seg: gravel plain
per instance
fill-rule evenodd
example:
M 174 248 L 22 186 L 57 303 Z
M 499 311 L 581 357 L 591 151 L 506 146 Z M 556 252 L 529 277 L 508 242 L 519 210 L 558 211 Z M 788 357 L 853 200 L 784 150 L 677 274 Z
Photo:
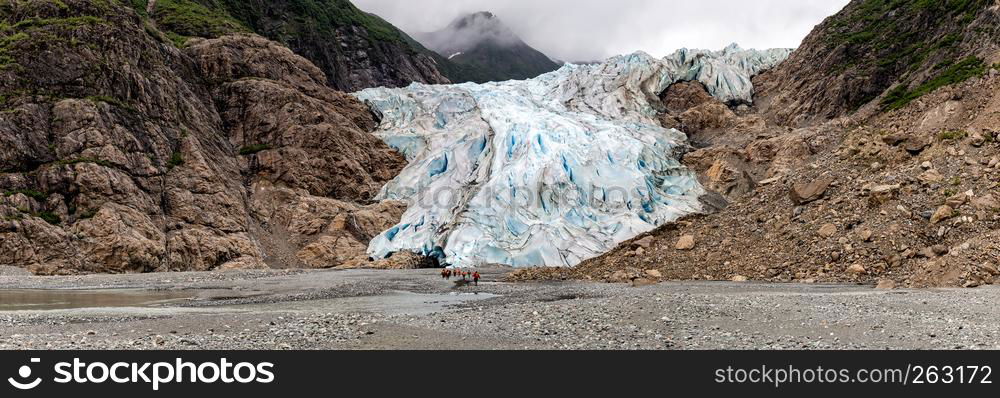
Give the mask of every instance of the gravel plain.
M 877 290 L 870 286 L 704 282 L 669 282 L 643 287 L 589 282 L 501 283 L 508 269 L 487 269 L 479 286 L 457 287 L 453 282 L 442 280 L 436 270 L 396 271 L 256 271 L 60 277 L 35 277 L 12 272 L 0 273 L 0 349 L 539 349 L 1000 349 L 1000 289 Z M 42 307 L 38 298 L 53 298 Z

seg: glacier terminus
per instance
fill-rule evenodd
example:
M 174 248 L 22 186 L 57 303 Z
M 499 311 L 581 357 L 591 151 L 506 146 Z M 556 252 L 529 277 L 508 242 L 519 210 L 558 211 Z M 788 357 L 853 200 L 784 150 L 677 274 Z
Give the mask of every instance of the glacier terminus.
M 641 52 L 617 57 L 595 65 L 565 65 L 562 69 L 528 80 L 480 84 L 438 85 L 414 84 L 405 88 L 373 88 L 354 93 L 383 117 L 376 135 L 405 155 L 410 164 L 381 191 L 378 200 L 402 200 L 409 206 L 400 223 L 371 240 L 368 254 L 379 259 L 404 250 L 438 258 L 442 263 L 458 266 L 501 264 L 516 266 L 572 266 L 610 250 L 620 243 L 702 209 L 698 198 L 705 193 L 696 176 L 678 161 L 688 147 L 684 132 L 663 128 L 656 119 L 663 107 L 658 96 L 678 81 L 700 81 L 712 96 L 727 103 L 750 103 L 753 97 L 752 76 L 783 61 L 792 50 L 744 50 L 734 45 L 720 51 L 680 50 L 662 60 Z

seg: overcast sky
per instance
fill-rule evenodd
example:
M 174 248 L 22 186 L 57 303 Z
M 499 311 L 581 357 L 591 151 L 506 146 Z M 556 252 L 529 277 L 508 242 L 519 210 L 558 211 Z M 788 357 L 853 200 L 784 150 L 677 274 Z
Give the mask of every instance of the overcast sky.
M 409 33 L 439 30 L 459 15 L 477 11 L 491 11 L 497 15 L 529 44 L 554 58 L 569 61 L 599 60 L 613 55 L 642 50 L 656 56 L 663 56 L 681 47 L 719 49 L 735 41 L 745 48 L 796 47 L 814 26 L 847 5 L 847 0 L 352 0 L 359 8 L 379 15 Z

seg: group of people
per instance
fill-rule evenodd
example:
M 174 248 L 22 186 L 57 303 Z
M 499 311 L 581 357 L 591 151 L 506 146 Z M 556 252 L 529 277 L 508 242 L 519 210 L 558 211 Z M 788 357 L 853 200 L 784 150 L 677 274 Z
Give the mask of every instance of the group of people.
M 476 287 L 478 284 L 479 279 L 480 281 L 481 276 L 478 271 L 466 271 L 462 269 L 458 268 L 446 268 L 441 271 L 441 275 L 443 279 L 450 280 L 453 276 L 456 278 L 460 278 L 464 281 L 472 281 Z

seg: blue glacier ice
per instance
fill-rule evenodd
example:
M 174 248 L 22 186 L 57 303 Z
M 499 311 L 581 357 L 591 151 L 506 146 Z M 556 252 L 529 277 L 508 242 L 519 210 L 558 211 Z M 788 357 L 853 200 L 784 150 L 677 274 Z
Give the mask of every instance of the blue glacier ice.
M 679 156 L 688 148 L 682 131 L 662 128 L 656 118 L 662 107 L 658 97 L 669 85 L 682 80 L 699 80 L 717 99 L 752 101 L 751 76 L 780 62 L 789 53 L 785 50 L 745 51 L 733 46 L 718 52 L 681 50 L 661 60 L 642 53 L 614 57 L 598 65 L 570 65 L 530 80 L 481 84 L 439 85 L 414 84 L 402 89 L 374 88 L 354 94 L 381 112 L 383 119 L 376 135 L 405 155 L 410 164 L 380 192 L 379 200 L 403 200 L 410 205 L 399 224 L 370 241 L 369 254 L 380 259 L 403 249 L 437 257 L 451 265 L 505 264 L 515 266 L 572 266 L 608 251 L 618 244 L 685 215 L 701 211 L 699 197 L 705 193 L 694 174 L 678 162 Z
M 733 44 L 720 51 L 680 49 L 663 60 L 669 64 L 668 68 L 680 75 L 679 81 L 700 81 L 713 97 L 723 102 L 733 102 L 752 103 L 753 89 L 751 78 L 761 72 L 772 68 L 787 58 L 793 49 L 771 49 L 762 51 L 741 49 L 738 45 Z

